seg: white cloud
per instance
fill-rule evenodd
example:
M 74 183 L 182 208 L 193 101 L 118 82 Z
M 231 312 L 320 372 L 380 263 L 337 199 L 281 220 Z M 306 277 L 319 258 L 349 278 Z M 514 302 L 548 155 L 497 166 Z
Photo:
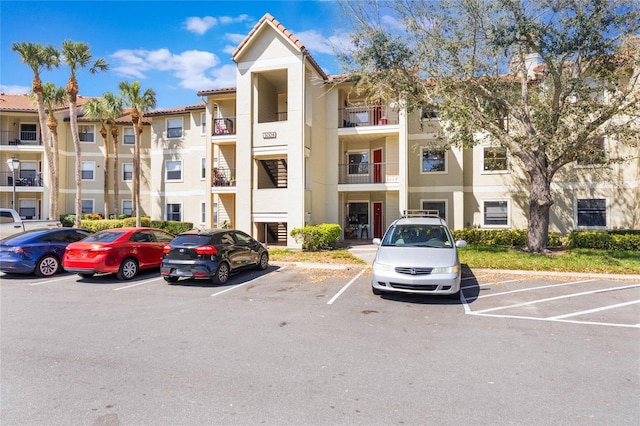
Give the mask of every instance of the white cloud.
M 146 78 L 148 72 L 155 71 L 168 72 L 179 80 L 179 87 L 198 90 L 215 87 L 215 81 L 205 75 L 221 63 L 219 59 L 214 53 L 195 50 L 185 51 L 178 54 L 171 53 L 168 49 L 160 49 L 152 51 L 146 50 L 124 50 L 118 51 L 111 56 L 117 64 L 111 69 L 120 76 L 141 79 Z
M 207 16 L 202 18 L 198 17 L 189 17 L 185 22 L 186 28 L 190 31 L 195 33 L 201 35 L 205 34 L 211 27 L 216 26 L 218 21 L 215 17 Z
M 237 44 L 241 43 L 245 38 L 247 36 L 246 34 L 236 33 L 226 33 L 224 37 L 231 42 Z
M 26 94 L 30 93 L 32 87 L 28 86 L 12 85 L 1 85 L 0 83 L 0 93 L 9 94 Z
M 326 54 L 330 54 L 333 52 L 330 44 L 328 39 L 323 35 L 315 30 L 306 30 L 308 31 L 294 32 L 295 35 L 307 49 L 313 53 Z

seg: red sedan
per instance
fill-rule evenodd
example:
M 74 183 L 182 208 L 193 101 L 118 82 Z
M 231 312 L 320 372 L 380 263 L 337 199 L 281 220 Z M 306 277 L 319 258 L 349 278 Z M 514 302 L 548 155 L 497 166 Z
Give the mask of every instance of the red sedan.
M 162 230 L 153 228 L 116 228 L 98 232 L 80 241 L 67 246 L 62 262 L 62 266 L 66 271 L 78 274 L 85 279 L 97 273 L 115 273 L 120 280 L 129 280 L 135 277 L 139 270 L 159 267 L 162 261 L 163 249 L 175 236 Z

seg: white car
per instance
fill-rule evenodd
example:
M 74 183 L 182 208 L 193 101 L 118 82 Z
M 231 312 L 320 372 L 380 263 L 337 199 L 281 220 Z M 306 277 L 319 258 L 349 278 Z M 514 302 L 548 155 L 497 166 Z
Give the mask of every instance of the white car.
M 381 241 L 378 237 L 372 240 L 378 247 L 372 266 L 372 290 L 374 294 L 379 295 L 385 292 L 394 292 L 460 296 L 461 268 L 456 248 L 466 247 L 466 242 L 462 240 L 455 242 L 446 222 L 436 215 L 425 215 L 420 217 L 408 216 L 394 221 L 387 230 Z

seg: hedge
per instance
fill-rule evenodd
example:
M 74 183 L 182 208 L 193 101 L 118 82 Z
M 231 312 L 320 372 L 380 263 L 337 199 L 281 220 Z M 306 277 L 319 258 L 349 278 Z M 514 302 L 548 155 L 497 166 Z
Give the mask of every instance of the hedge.
M 573 248 L 588 248 L 612 250 L 640 250 L 640 231 L 636 230 L 605 230 L 601 231 L 574 231 L 567 235 L 567 246 Z
M 93 232 L 96 232 L 108 229 L 127 227 L 135 227 L 136 222 L 136 218 L 128 217 L 129 218 L 121 219 L 97 220 L 85 219 L 81 220 L 81 227 L 89 230 Z M 162 229 L 175 235 L 193 229 L 193 224 L 189 222 L 167 221 L 151 220 L 147 217 L 142 217 L 140 221 L 142 227 L 149 227 Z
M 465 240 L 468 244 L 485 245 L 497 245 L 523 247 L 527 246 L 527 230 L 522 229 L 506 230 L 483 230 L 474 228 L 472 229 L 467 229 L 453 230 L 452 233 L 456 240 Z M 549 237 L 548 247 L 558 247 L 562 246 L 562 238 L 560 234 L 556 232 L 549 232 Z
M 331 248 L 335 246 L 336 242 L 340 239 L 342 231 L 340 225 L 336 224 L 317 224 L 319 225 L 307 226 L 303 228 L 294 228 L 289 234 L 298 242 L 302 242 L 302 246 L 303 250 L 313 251 L 325 248 Z

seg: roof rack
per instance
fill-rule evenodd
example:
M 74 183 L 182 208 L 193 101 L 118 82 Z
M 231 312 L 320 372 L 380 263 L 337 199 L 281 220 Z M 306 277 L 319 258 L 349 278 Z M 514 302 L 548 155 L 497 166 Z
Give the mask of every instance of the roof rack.
M 403 218 L 420 217 L 433 217 L 440 218 L 439 211 L 437 210 L 405 210 L 403 213 Z

